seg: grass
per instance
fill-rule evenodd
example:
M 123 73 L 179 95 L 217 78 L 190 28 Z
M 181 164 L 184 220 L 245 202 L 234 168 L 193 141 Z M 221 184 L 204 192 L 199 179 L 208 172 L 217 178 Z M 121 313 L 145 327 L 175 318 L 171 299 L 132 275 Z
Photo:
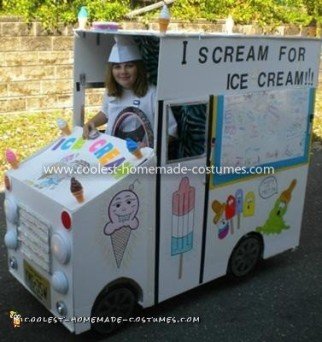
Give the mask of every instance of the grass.
M 14 115 L 0 115 L 0 134 L 1 138 L 0 143 L 0 188 L 3 188 L 3 180 L 5 171 L 11 167 L 9 166 L 5 159 L 4 153 L 7 148 L 11 148 L 17 153 L 20 160 L 22 160 L 31 155 L 36 151 L 45 146 L 55 139 L 61 134 L 57 127 L 56 122 L 57 118 L 61 117 L 67 121 L 71 128 L 71 114 L 59 112 L 54 113 L 42 113 Z M 321 86 L 316 95 L 315 117 L 313 127 L 313 149 L 322 149 L 322 88 Z
M 5 161 L 5 150 L 9 148 L 15 151 L 19 159 L 22 160 L 28 157 L 41 148 L 45 146 L 55 139 L 61 134 L 57 126 L 56 121 L 59 117 L 65 119 L 71 127 L 71 115 L 65 113 L 57 112 L 55 113 L 45 113 L 23 114 L 0 115 L 0 166 L 0 188 L 3 188 L 3 180 L 5 171 L 9 169 L 10 165 Z

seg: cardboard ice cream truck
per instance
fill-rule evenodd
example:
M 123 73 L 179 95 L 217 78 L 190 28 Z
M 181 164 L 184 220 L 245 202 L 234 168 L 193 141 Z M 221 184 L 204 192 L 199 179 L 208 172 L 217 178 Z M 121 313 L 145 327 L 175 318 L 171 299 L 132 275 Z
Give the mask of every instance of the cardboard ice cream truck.
M 168 32 L 108 30 L 75 30 L 74 91 L 74 128 L 51 144 L 18 165 L 11 150 L 6 154 L 13 167 L 6 174 L 5 206 L 7 225 L 5 238 L 10 273 L 57 317 L 66 317 L 62 322 L 71 332 L 78 334 L 93 328 L 104 333 L 113 330 L 117 324 L 97 319 L 114 316 L 130 317 L 136 304 L 149 307 L 229 273 L 236 277 L 243 277 L 253 271 L 258 261 L 298 246 L 308 170 L 309 152 L 315 93 L 318 77 L 320 41 L 313 39 Z M 149 80 L 158 89 L 154 122 L 150 122 L 137 104 L 121 110 L 117 119 L 120 128 L 127 119 L 136 120 L 148 143 L 137 152 L 135 142 L 101 133 L 94 139 L 82 140 L 86 92 L 89 88 L 104 88 L 106 61 L 116 36 L 132 37 L 140 50 L 149 75 Z M 112 172 L 97 174 L 73 174 L 44 170 L 44 166 L 63 166 L 71 169 L 101 167 Z M 176 119 L 177 135 L 174 142 L 168 138 L 169 115 Z M 92 320 L 75 321 L 77 317 L 92 317 Z

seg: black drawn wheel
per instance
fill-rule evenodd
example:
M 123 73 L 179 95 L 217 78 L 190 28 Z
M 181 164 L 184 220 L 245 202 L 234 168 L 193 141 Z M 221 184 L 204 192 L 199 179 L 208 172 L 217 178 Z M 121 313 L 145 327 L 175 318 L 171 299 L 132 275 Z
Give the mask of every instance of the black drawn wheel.
M 131 316 L 135 309 L 137 302 L 137 298 L 133 291 L 125 287 L 119 287 L 103 293 L 99 295 L 94 304 L 92 311 L 92 317 L 101 318 L 101 321 L 96 322 L 92 323 L 92 327 L 94 331 L 102 335 L 107 335 L 120 328 L 122 324 L 115 322 L 111 322 L 111 318 L 127 318 Z
M 242 239 L 237 245 L 233 251 L 230 258 L 228 270 L 230 274 L 237 278 L 245 277 L 251 273 L 255 268 L 257 264 L 261 258 L 262 250 L 262 242 L 257 236 L 253 235 L 252 236 L 248 236 Z

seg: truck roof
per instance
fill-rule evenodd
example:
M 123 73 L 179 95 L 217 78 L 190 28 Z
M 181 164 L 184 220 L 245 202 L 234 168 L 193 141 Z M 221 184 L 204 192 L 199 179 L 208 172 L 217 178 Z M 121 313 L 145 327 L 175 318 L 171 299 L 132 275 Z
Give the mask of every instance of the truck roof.
M 222 37 L 227 38 L 250 39 L 256 38 L 267 39 L 279 39 L 312 40 L 321 40 L 321 38 L 314 37 L 292 36 L 263 35 L 248 35 L 236 33 L 230 34 L 226 34 L 222 32 L 187 31 L 169 30 L 165 35 L 156 30 L 122 30 L 124 29 L 112 30 L 92 29 L 86 30 L 76 29 L 74 31 L 75 35 L 88 34 L 95 34 L 114 35 L 141 36 L 145 36 L 156 37 L 162 39 L 190 37 L 205 38 L 215 38 Z

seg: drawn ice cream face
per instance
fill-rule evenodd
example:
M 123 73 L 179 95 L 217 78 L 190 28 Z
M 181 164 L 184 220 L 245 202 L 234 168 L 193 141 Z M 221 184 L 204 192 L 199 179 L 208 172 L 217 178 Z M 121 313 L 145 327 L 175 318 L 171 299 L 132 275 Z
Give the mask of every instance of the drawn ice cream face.
M 243 212 L 244 217 L 246 217 L 253 216 L 255 212 L 255 194 L 252 192 L 248 192 L 245 197 Z
M 115 195 L 111 201 L 108 210 L 108 214 L 110 221 L 105 227 L 105 234 L 110 235 L 116 230 L 122 228 L 120 227 L 128 226 L 132 229 L 136 229 L 139 224 L 138 220 L 136 217 L 139 207 L 139 200 L 137 195 L 131 190 L 123 190 Z

